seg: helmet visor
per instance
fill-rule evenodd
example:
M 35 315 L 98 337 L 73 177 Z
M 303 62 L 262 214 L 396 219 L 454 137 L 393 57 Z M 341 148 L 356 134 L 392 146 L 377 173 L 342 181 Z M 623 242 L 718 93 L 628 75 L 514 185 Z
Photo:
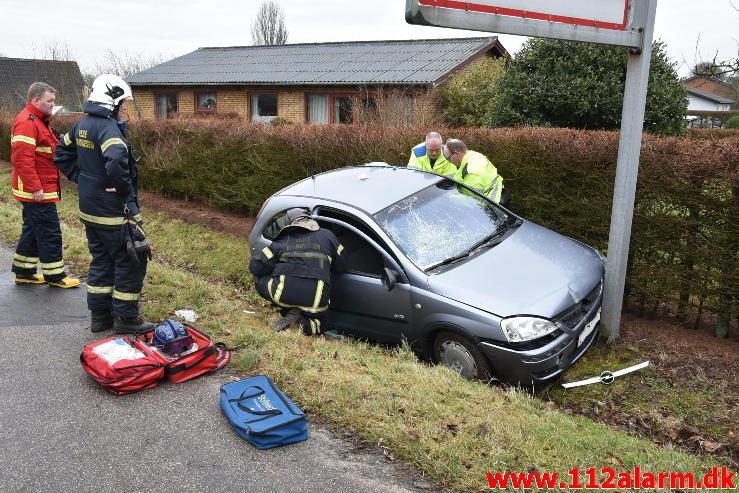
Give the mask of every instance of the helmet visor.
M 189 333 L 187 335 L 174 339 L 166 343 L 161 347 L 162 351 L 168 354 L 179 354 L 186 351 L 191 350 L 194 342 L 193 338 Z

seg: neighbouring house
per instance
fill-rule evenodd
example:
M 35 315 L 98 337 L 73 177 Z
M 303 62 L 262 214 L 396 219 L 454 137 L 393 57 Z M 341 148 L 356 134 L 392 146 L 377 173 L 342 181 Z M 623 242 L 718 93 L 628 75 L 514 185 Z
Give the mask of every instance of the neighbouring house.
M 46 82 L 56 89 L 56 106 L 63 107 L 62 112 L 72 112 L 81 110 L 81 105 L 84 99 L 84 82 L 77 62 L 71 61 L 64 61 L 14 58 L 0 57 L 0 110 L 16 112 L 25 107 L 28 88 L 34 82 Z
M 134 96 L 133 118 L 148 119 L 170 117 L 176 115 L 223 115 L 236 116 L 256 122 L 269 122 L 277 118 L 298 122 L 322 124 L 333 123 L 350 123 L 383 111 L 385 115 L 391 115 L 398 125 L 420 120 L 431 111 L 428 95 L 430 91 L 479 57 L 509 57 L 496 37 L 447 39 L 314 43 L 289 45 L 202 48 L 128 77 Z
M 688 86 L 686 87 L 688 98 L 688 111 L 730 111 L 736 104 L 736 100 L 721 96 L 699 89 Z
M 738 96 L 734 88 L 729 84 L 714 78 L 702 75 L 696 75 L 683 80 L 683 83 L 687 90 L 695 89 L 701 92 L 716 96 L 736 102 Z

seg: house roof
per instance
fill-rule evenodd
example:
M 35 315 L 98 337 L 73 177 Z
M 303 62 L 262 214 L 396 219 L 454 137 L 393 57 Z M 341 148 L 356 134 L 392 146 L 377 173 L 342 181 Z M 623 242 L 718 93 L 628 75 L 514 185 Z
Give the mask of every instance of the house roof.
M 710 76 L 706 75 L 694 75 L 684 79 L 682 79 L 683 84 L 697 79 L 701 79 L 708 80 L 726 87 L 730 88 L 731 85 L 715 77 Z
M 410 85 L 432 85 L 441 82 L 456 69 L 478 56 L 494 50 L 499 57 L 508 55 L 496 37 L 469 38 L 295 44 L 267 46 L 206 47 L 130 76 L 126 80 L 133 86 L 160 85 L 209 85 L 238 84 L 261 85 L 367 85 L 395 84 Z
M 737 102 L 732 99 L 726 98 L 706 91 L 700 90 L 686 85 L 686 89 L 688 93 L 696 96 L 716 103 L 723 104 L 733 104 Z
M 0 57 L 0 97 L 3 103 L 20 108 L 25 105 L 27 92 L 30 85 L 35 81 L 45 82 L 56 89 L 56 103 L 71 108 L 80 108 L 84 84 L 77 61 L 64 61 L 12 58 Z

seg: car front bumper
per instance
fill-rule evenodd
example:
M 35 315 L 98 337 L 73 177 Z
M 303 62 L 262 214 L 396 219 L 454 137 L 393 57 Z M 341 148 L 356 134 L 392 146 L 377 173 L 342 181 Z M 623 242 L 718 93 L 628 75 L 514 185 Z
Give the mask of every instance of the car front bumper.
M 600 331 L 599 322 L 590 334 L 589 333 L 578 347 L 578 336 L 599 312 L 601 303 L 597 303 L 578 326 L 574 335 L 563 334 L 542 347 L 528 350 L 517 350 L 487 341 L 482 341 L 477 345 L 488 358 L 496 375 L 502 380 L 512 384 L 525 386 L 550 380 L 558 376 L 581 357 L 597 339 Z

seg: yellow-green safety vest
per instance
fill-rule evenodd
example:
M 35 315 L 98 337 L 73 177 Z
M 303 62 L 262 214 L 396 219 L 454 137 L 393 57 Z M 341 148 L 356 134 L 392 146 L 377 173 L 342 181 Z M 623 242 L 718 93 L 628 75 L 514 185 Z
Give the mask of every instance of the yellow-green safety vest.
M 496 203 L 500 202 L 503 189 L 503 178 L 498 174 L 497 169 L 483 154 L 475 151 L 467 151 L 460 163 L 453 179 L 475 189 Z
M 457 172 L 456 167 L 444 157 L 443 153 L 440 153 L 432 167 L 426 148 L 425 142 L 423 142 L 413 148 L 407 166 L 408 168 L 417 169 L 437 174 L 451 177 Z

